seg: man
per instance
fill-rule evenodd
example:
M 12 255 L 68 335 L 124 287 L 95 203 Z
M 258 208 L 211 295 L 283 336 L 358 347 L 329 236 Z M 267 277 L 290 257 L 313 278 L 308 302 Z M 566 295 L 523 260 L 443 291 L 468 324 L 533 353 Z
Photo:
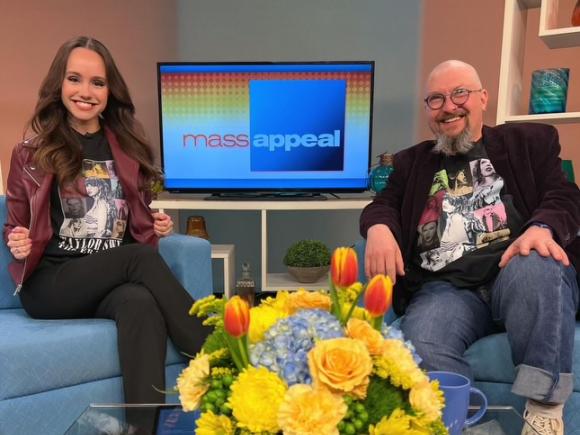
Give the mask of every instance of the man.
M 438 65 L 429 75 L 426 86 L 425 107 L 429 125 L 436 137 L 436 141 L 425 141 L 396 154 L 388 186 L 361 214 L 361 233 L 367 240 L 365 259 L 367 277 L 386 272 L 395 283 L 395 308 L 399 314 L 405 312 L 401 325 L 403 332 L 415 345 L 427 370 L 450 370 L 472 377 L 472 372 L 463 355 L 467 347 L 480 338 L 494 332 L 498 318 L 508 334 L 517 375 L 511 391 L 527 398 L 525 418 L 542 433 L 563 434 L 562 409 L 573 388 L 572 359 L 575 319 L 579 291 L 576 271 L 580 252 L 580 192 L 577 186 L 566 181 L 561 166 L 557 131 L 553 127 L 536 124 L 507 124 L 491 128 L 483 125 L 483 113 L 487 108 L 488 96 L 475 69 L 466 63 L 452 60 Z M 452 210 L 463 215 L 447 231 L 455 236 L 433 249 L 461 253 L 449 261 L 422 251 L 418 241 L 420 219 L 434 195 L 443 195 L 443 204 L 455 198 L 449 188 L 440 184 L 442 170 L 453 180 L 460 171 L 467 171 L 483 159 L 488 159 L 501 182 L 494 181 L 485 192 L 485 198 L 475 199 L 477 188 Z M 486 204 L 506 208 L 505 230 L 487 233 L 477 220 Z M 488 244 L 477 244 L 478 235 L 467 235 L 474 231 L 486 234 Z M 442 208 L 439 218 L 440 227 L 447 224 L 448 213 Z M 428 257 L 439 264 L 433 265 L 423 259 Z

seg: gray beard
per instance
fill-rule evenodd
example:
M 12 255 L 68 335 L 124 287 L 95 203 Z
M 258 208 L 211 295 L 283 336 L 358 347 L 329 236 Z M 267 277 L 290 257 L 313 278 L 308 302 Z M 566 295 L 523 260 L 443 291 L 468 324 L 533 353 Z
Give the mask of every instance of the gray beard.
M 468 128 L 465 128 L 460 135 L 454 138 L 442 134 L 438 134 L 436 143 L 432 151 L 436 153 L 441 153 L 448 156 L 451 156 L 459 154 L 465 154 L 472 149 L 474 145 L 471 140 L 471 136 Z

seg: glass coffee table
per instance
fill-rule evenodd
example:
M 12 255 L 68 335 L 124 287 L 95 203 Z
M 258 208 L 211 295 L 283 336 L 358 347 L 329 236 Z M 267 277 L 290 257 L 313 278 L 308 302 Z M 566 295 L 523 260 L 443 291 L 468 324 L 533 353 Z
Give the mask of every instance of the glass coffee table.
M 155 405 L 91 404 L 78 418 L 67 431 L 64 435 L 119 435 L 123 434 L 142 435 L 195 435 L 195 422 L 200 412 L 183 413 L 180 405 Z M 464 430 L 464 435 L 519 435 L 525 422 L 521 415 L 514 408 L 507 406 L 489 406 L 485 415 L 477 424 Z

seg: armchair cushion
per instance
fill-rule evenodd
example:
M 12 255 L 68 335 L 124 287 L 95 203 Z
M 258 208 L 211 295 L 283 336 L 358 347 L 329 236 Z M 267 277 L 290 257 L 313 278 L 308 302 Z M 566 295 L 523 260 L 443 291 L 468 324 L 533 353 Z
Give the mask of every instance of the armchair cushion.
M 0 322 L 0 400 L 23 396 L 60 388 L 119 376 L 121 372 L 117 354 L 117 341 L 115 321 L 104 319 L 40 320 L 32 319 L 21 309 L 1 310 Z M 179 355 L 172 344 L 168 343 L 166 364 L 173 364 L 184 361 L 183 356 Z

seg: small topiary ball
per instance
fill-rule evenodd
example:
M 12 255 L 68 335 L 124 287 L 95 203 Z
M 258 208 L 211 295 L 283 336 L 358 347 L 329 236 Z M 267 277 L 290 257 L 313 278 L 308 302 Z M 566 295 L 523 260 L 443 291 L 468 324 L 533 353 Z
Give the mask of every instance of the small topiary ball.
M 330 264 L 331 255 L 329 250 L 323 242 L 316 240 L 302 240 L 293 244 L 288 250 L 283 261 L 286 266 L 297 267 L 313 267 L 326 266 Z

